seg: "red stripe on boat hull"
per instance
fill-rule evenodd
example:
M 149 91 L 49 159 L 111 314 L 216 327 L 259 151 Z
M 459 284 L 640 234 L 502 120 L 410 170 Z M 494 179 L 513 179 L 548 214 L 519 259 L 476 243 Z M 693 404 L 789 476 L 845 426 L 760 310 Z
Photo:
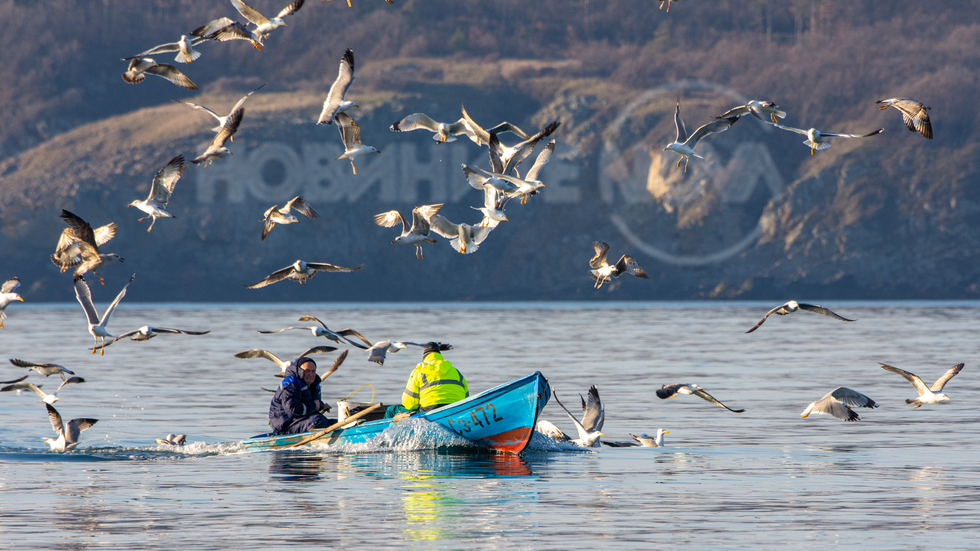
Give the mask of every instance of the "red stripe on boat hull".
M 527 446 L 534 429 L 527 427 L 520 427 L 478 440 L 484 443 L 494 450 L 503 451 L 516 454 L 521 452 Z

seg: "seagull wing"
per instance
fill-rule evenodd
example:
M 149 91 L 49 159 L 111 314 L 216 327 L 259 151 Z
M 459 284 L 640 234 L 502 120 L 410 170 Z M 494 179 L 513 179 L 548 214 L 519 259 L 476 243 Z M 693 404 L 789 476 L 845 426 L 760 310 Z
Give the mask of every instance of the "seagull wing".
M 64 387 L 70 384 L 77 384 L 84 383 L 86 379 L 79 377 L 70 377 L 70 378 L 63 380 L 57 389 L 56 388 L 55 395 Z
M 327 327 L 322 321 L 315 317 L 311 315 L 304 315 L 297 319 L 300 321 L 313 321 L 319 324 L 324 330 L 329 331 Z
M 804 411 L 801 417 L 805 417 L 812 413 L 821 414 L 828 414 L 844 421 L 852 422 L 860 420 L 859 415 L 853 411 L 844 403 L 833 396 L 834 392 L 839 392 L 840 388 L 827 394 L 821 399 L 810 404 Z
M 521 129 L 515 125 L 508 122 L 503 122 L 489 129 L 495 131 L 498 135 L 503 133 L 508 132 L 512 133 L 518 136 L 523 140 L 529 139 L 529 136 Z
M 97 249 L 94 232 L 90 224 L 71 212 L 64 210 L 60 216 L 67 224 L 71 230 L 72 236 L 75 243 L 83 242 L 91 245 Z
M 639 265 L 635 259 L 627 255 L 623 255 L 617 263 L 616 268 L 619 273 L 627 272 L 636 277 L 644 279 L 649 279 L 649 277 Z
M 237 22 L 231 22 L 227 25 L 218 29 L 208 36 L 209 39 L 221 42 L 225 42 L 233 40 L 247 40 L 254 43 L 256 39 L 255 35 L 244 26 Z
M 96 424 L 99 420 L 88 418 L 77 418 L 70 421 L 66 426 L 66 441 L 71 442 L 77 442 L 81 431 L 85 430 Z
M 166 206 L 177 182 L 188 165 L 185 164 L 182 154 L 174 158 L 156 174 L 152 183 L 148 200 L 152 200 L 160 203 Z
M 26 379 L 29 376 L 25 375 L 21 377 L 13 380 L 5 381 L 0 381 L 0 384 L 6 385 L 11 384 L 19 383 Z
M 467 134 L 473 142 L 479 145 L 489 144 L 489 133 L 478 124 L 470 117 L 465 109 L 465 106 L 461 106 L 461 110 L 464 123 L 469 131 Z
M 191 331 L 179 329 L 171 328 L 154 327 L 153 330 L 157 333 L 182 334 L 191 335 L 202 335 L 210 333 L 210 331 Z
M 719 406 L 736 413 L 741 413 L 745 411 L 744 409 L 734 409 L 730 408 L 703 390 L 699 388 L 694 391 L 694 394 L 711 403 Z
M 861 138 L 870 137 L 881 133 L 884 129 L 879 129 L 862 135 L 848 134 L 844 134 L 830 133 L 820 132 L 821 137 L 829 138 Z
M 818 305 L 807 304 L 803 303 L 798 303 L 799 308 L 813 312 L 825 315 L 839 320 L 851 322 L 856 320 L 845 318 L 835 313 L 828 309 Z
M 907 371 L 879 362 L 879 365 L 884 369 L 899 374 L 912 384 L 920 395 L 925 394 L 929 389 L 919 377 Z
M 380 341 L 376 343 L 368 349 L 368 361 L 383 365 L 386 358 L 386 355 L 392 343 L 389 339 L 384 341 Z
M 241 15 L 249 21 L 257 26 L 269 23 L 268 19 L 253 8 L 241 0 L 230 0 L 232 4 Z
M 900 111 L 903 116 L 903 122 L 910 131 L 917 131 L 924 137 L 928 139 L 933 139 L 931 123 L 927 112 L 927 108 L 921 102 L 908 98 L 896 98 L 898 99 L 880 100 L 875 103 L 884 104 L 893 107 Z M 883 109 L 887 107 L 879 107 L 879 109 Z
M 934 382 L 930 389 L 932 392 L 941 392 L 944 386 L 949 380 L 963 369 L 964 364 L 960 363 L 951 368 L 942 376 Z
M 567 442 L 571 440 L 571 438 L 564 434 L 558 427 L 548 420 L 539 420 L 535 427 L 537 431 L 563 442 Z
M 590 267 L 594 269 L 600 268 L 608 264 L 606 257 L 610 246 L 606 243 L 597 241 L 593 243 L 595 254 L 590 261 Z
M 237 131 L 243 117 L 244 111 L 244 107 L 240 107 L 231 113 L 226 120 L 224 124 L 214 138 L 209 146 L 209 149 L 222 147 L 227 140 Z
M 58 368 L 59 370 L 74 374 L 74 373 L 66 369 L 62 365 L 40 362 L 30 362 L 14 358 L 9 360 L 11 364 L 15 365 L 15 366 L 24 368 L 43 367 L 49 367 Z
M 359 270 L 362 268 L 363 264 L 352 268 L 339 266 L 327 263 L 308 262 L 307 265 L 311 268 L 318 270 L 316 271 L 339 272 L 351 272 Z
M 277 333 L 289 330 L 310 330 L 310 327 L 298 326 L 290 326 L 274 330 L 262 331 L 258 331 L 259 333 L 264 334 L 270 334 Z
M 280 19 L 293 14 L 297 12 L 304 4 L 305 0 L 296 0 L 291 3 L 280 11 L 277 16 Z
M 730 128 L 733 124 L 739 120 L 739 117 L 731 117 L 723 119 L 716 119 L 698 128 L 684 143 L 686 145 L 693 150 L 699 141 L 710 134 L 722 132 Z
M 134 273 L 130 280 L 126 283 L 106 310 L 103 315 L 99 324 L 103 326 L 106 326 L 112 313 L 126 294 L 128 286 L 136 278 Z
M 438 211 L 442 204 L 436 205 L 422 205 L 413 209 L 412 214 L 412 224 L 411 231 L 420 235 L 427 236 L 429 233 L 429 224 L 428 220 L 431 215 Z
M 748 105 L 742 105 L 731 109 L 719 116 L 715 119 L 726 119 L 732 117 L 740 117 L 749 114 L 755 114 Z
M 444 238 L 451 239 L 458 237 L 460 225 L 451 222 L 443 216 L 439 214 L 432 214 L 429 218 L 430 229 Z
M 14 277 L 7 280 L 0 286 L 0 293 L 11 293 L 20 286 L 20 282 L 19 278 Z
M 51 425 L 57 435 L 62 436 L 64 433 L 64 428 L 62 419 L 58 411 L 51 405 L 46 403 L 46 407 Z
M 345 113 L 341 112 L 336 115 L 335 119 L 337 123 L 340 134 L 346 150 L 352 150 L 361 145 L 360 128 L 358 124 L 351 117 Z
M 124 60 L 129 60 L 142 58 L 151 56 L 152 55 L 160 53 L 175 52 L 180 50 L 180 45 L 176 42 L 174 43 L 167 43 L 156 46 L 137 55 L 121 58 Z
M 306 350 L 299 355 L 299 357 L 307 356 L 315 354 L 325 353 L 332 352 L 337 350 L 337 348 L 332 346 L 315 346 Z
M 439 132 L 439 124 L 423 113 L 415 113 L 405 117 L 391 125 L 390 130 L 396 132 L 405 132 L 420 129 L 425 129 L 434 132 Z
M 761 326 L 765 322 L 768 317 L 788 304 L 789 303 L 785 303 L 776 307 L 775 307 L 766 313 L 761 320 L 754 325 L 750 330 L 746 331 L 747 334 L 753 332 Z
M 793 132 L 799 134 L 804 135 L 808 135 L 808 131 L 801 129 L 787 126 L 776 123 L 773 123 L 773 126 L 785 130 Z M 820 134 L 823 135 L 823 133 Z
M 354 78 L 354 58 L 352 49 L 348 48 L 345 52 L 343 57 L 340 63 L 338 75 L 329 90 L 326 98 L 319 118 L 317 124 L 331 124 L 338 114 L 338 110 L 343 102 L 347 92 L 351 85 Z
M 588 394 L 588 399 L 585 403 L 582 424 L 589 432 L 601 431 L 604 424 L 604 408 L 599 397 L 599 394 L 596 386 L 592 384 Z
M 874 400 L 863 394 L 847 387 L 839 387 L 829 393 L 824 398 L 829 396 L 842 403 L 848 406 L 855 407 L 860 407 L 875 408 L 879 406 Z
M 515 169 L 522 163 L 524 159 L 530 155 L 538 142 L 545 137 L 549 136 L 561 125 L 560 121 L 554 121 L 543 129 L 526 140 L 514 146 L 517 151 L 505 166 L 505 170 L 498 171 L 504 173 L 511 169 Z
M 372 344 L 368 339 L 358 332 L 354 330 L 349 328 L 345 328 L 336 332 L 340 336 L 344 337 L 347 342 L 356 347 L 363 349 L 369 348 Z M 347 336 L 353 336 L 361 340 L 364 344 L 364 345 L 351 341 Z
M 537 177 L 540 171 L 549 161 L 555 149 L 555 140 L 551 140 L 548 144 L 539 154 L 532 166 L 525 175 L 524 179 L 530 181 L 537 180 Z
M 0 388 L 0 392 L 5 392 L 21 390 L 29 390 L 33 392 L 43 400 L 48 396 L 48 395 L 41 390 L 38 386 L 32 383 L 16 383 Z
M 338 356 L 330 367 L 324 374 L 320 375 L 321 381 L 336 371 L 339 367 L 344 361 L 348 355 L 349 351 L 345 350 L 340 356 Z
M 318 218 L 318 214 L 313 209 L 307 201 L 301 196 L 297 196 L 287 203 L 286 206 L 287 211 L 291 208 L 312 219 Z
M 401 214 L 396 210 L 392 210 L 387 212 L 381 213 L 374 216 L 374 222 L 378 225 L 384 227 L 393 227 L 401 222 L 402 228 L 403 235 L 408 229 L 405 221 Z
M 247 288 L 252 289 L 258 289 L 278 282 L 288 278 L 288 277 L 294 273 L 293 265 L 290 265 L 274 272 L 262 280 L 252 285 L 246 285 Z
M 282 369 L 283 369 L 287 362 L 285 362 L 267 350 L 259 349 L 253 349 L 235 354 L 234 357 L 242 359 L 264 358 L 270 360 Z
M 238 101 L 234 106 L 231 111 L 233 112 L 238 110 L 250 96 L 265 86 L 267 84 L 263 84 L 251 92 L 247 94 L 240 99 Z
M 97 326 L 100 322 L 99 317 L 92 301 L 90 290 L 86 282 L 81 278 L 77 278 L 74 282 L 76 297 L 85 312 L 89 324 Z
M 226 27 L 235 23 L 233 20 L 227 17 L 223 17 L 211 21 L 207 24 L 200 27 L 194 30 L 190 33 L 191 36 L 199 38 L 208 38 L 216 32 Z
M 560 402 L 554 388 L 552 386 L 552 396 L 558 404 L 566 413 L 573 422 L 577 430 L 579 437 L 584 440 L 588 439 L 590 431 L 586 430 L 584 425 L 575 418 L 573 414 Z
M 209 114 L 217 120 L 221 121 L 221 117 L 216 113 L 212 110 L 204 106 L 203 106 L 189 102 L 177 100 L 172 100 L 177 103 L 182 104 L 197 110 L 202 111 Z
M 687 141 L 688 137 L 686 129 L 680 114 L 679 97 L 676 104 L 674 119 L 676 132 L 675 143 L 683 143 Z
M 191 90 L 196 90 L 199 88 L 192 81 L 172 65 L 164 64 L 156 64 L 145 69 L 144 72 L 162 77 L 170 81 L 180 87 Z
M 488 141 L 490 164 L 492 172 L 497 173 L 503 173 L 505 170 L 504 164 L 501 158 L 502 150 L 502 146 L 495 131 L 491 130 L 489 133 L 489 137 Z
M 673 397 L 677 395 L 679 389 L 688 385 L 684 384 L 673 384 L 671 385 L 663 385 L 661 389 L 656 390 L 656 394 L 658 398 L 663 399 L 668 399 Z

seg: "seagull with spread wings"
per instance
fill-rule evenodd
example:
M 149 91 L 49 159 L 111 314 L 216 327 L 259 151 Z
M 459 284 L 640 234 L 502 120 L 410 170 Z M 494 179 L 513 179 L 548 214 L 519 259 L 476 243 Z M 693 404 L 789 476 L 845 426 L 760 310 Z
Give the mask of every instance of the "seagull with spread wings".
M 135 58 L 130 60 L 128 68 L 122 75 L 123 80 L 130 84 L 137 84 L 145 81 L 145 74 L 152 74 L 166 79 L 180 87 L 191 90 L 196 90 L 199 88 L 191 80 L 173 66 L 166 64 L 159 64 L 150 58 Z
M 266 85 L 263 84 L 240 99 L 238 101 L 231 110 L 228 116 L 220 116 L 215 112 L 207 107 L 192 103 L 178 100 L 173 100 L 176 102 L 206 113 L 210 115 L 218 121 L 218 125 L 210 129 L 216 133 L 220 132 L 230 118 L 245 102 L 250 96 Z M 234 139 L 233 135 L 228 137 L 233 143 Z
M 104 348 L 118 341 L 128 338 L 133 341 L 140 342 L 149 340 L 161 334 L 205 335 L 211 331 L 193 331 L 171 328 L 147 326 L 145 325 L 137 329 L 125 332 L 115 337 L 98 348 Z
M 61 218 L 68 224 L 69 238 L 63 233 L 59 242 L 59 249 L 63 240 L 71 244 L 66 246 L 66 250 L 57 252 L 51 259 L 57 263 L 55 256 L 62 258 L 66 256 L 72 257 L 69 247 L 77 247 L 79 260 L 75 263 L 74 277 L 81 280 L 86 273 L 93 273 L 104 286 L 104 279 L 96 272 L 99 268 L 113 261 L 123 262 L 123 259 L 114 253 L 102 254 L 98 248 L 98 240 L 95 233 L 90 224 L 76 215 L 66 210 L 62 210 Z M 99 229 L 110 228 L 103 236 L 107 240 L 114 236 L 115 224 L 111 224 Z M 71 259 L 62 264 L 62 269 L 70 265 Z
M 609 245 L 603 242 L 597 241 L 593 243 L 595 254 L 590 261 L 590 267 L 589 274 L 596 281 L 594 286 L 597 290 L 605 283 L 625 273 L 628 273 L 642 279 L 649 279 L 649 277 L 645 272 L 633 258 L 625 254 L 614 264 L 610 264 L 607 260 L 607 254 L 609 249 Z
M 779 109 L 777 104 L 768 101 L 751 100 L 747 104 L 735 107 L 729 110 L 715 119 L 726 119 L 732 117 L 739 117 L 750 114 L 766 123 L 766 119 L 761 115 L 768 115 L 773 123 L 779 122 L 777 118 L 786 118 L 786 112 Z
M 112 313 L 125 295 L 129 284 L 135 279 L 135 273 L 115 298 L 106 310 L 101 318 L 99 317 L 92 300 L 90 289 L 84 279 L 80 278 L 76 278 L 74 283 L 77 300 L 82 306 L 87 318 L 88 326 L 88 330 L 95 340 L 95 344 L 92 349 L 92 354 L 94 354 L 100 337 L 102 340 L 102 347 L 99 355 L 104 355 L 105 338 L 115 338 L 107 331 L 106 326 Z
M 297 196 L 287 202 L 284 207 L 280 208 L 276 204 L 271 207 L 264 213 L 262 239 L 264 241 L 270 231 L 277 224 L 291 224 L 300 222 L 297 218 L 290 213 L 292 209 L 312 219 L 318 218 L 318 214 L 313 209 L 307 201 L 301 196 Z
M 412 212 L 412 226 L 408 226 L 405 220 L 397 210 L 393 210 L 375 215 L 374 222 L 378 225 L 384 227 L 392 227 L 401 222 L 402 232 L 392 242 L 392 244 L 412 245 L 416 246 L 416 257 L 423 260 L 422 243 L 436 244 L 436 240 L 429 238 L 430 229 L 429 218 L 441 208 L 444 204 L 435 204 L 433 205 L 422 205 L 414 208 Z
M 332 84 L 324 101 L 317 124 L 332 124 L 339 113 L 344 112 L 353 107 L 358 107 L 354 103 L 345 99 L 346 94 L 354 80 L 354 58 L 352 49 L 347 48 L 341 60 L 337 77 Z
M 799 303 L 795 300 L 791 300 L 774 308 L 767 312 L 759 322 L 758 322 L 750 329 L 745 333 L 751 333 L 760 327 L 766 320 L 770 316 L 774 314 L 781 316 L 787 315 L 795 312 L 799 310 L 804 310 L 813 312 L 844 321 L 851 322 L 856 320 L 842 317 L 828 309 L 818 305 L 803 303 Z
M 244 112 L 243 105 L 231 113 L 216 135 L 210 143 L 206 151 L 192 161 L 196 165 L 203 163 L 206 168 L 215 160 L 233 154 L 224 145 L 237 131 L 242 119 Z
M 906 399 L 906 404 L 915 404 L 914 409 L 918 408 L 925 404 L 936 404 L 945 401 L 951 401 L 951 399 L 942 392 L 945 385 L 948 381 L 962 370 L 965 364 L 961 363 L 952 367 L 931 385 L 927 387 L 923 381 L 917 376 L 907 371 L 882 363 L 880 363 L 881 367 L 886 370 L 899 374 L 913 385 L 920 396 L 914 399 Z
M 824 414 L 831 415 L 844 421 L 860 421 L 859 415 L 850 408 L 855 407 L 877 408 L 878 404 L 866 395 L 846 387 L 838 387 L 825 395 L 819 400 L 810 403 L 802 413 L 800 418 L 805 418 L 812 414 Z
M 273 362 L 280 368 L 280 372 L 275 376 L 282 378 L 291 361 L 284 361 L 269 351 L 262 349 L 251 349 L 233 355 L 237 358 L 243 359 L 264 358 Z M 327 346 L 315 346 L 301 353 L 297 358 L 305 357 L 315 354 L 326 353 L 336 351 L 337 347 Z M 324 373 L 320 374 L 321 381 L 335 371 L 341 365 L 348 355 L 348 351 L 345 350 L 334 362 L 330 368 Z
M 541 169 L 550 159 L 555 147 L 555 140 L 551 140 L 547 146 L 539 154 L 535 162 L 523 178 L 506 175 L 496 171 L 503 168 L 496 150 L 491 146 L 491 161 L 492 171 L 487 171 L 479 167 L 475 170 L 464 164 L 462 168 L 467 181 L 476 189 L 483 189 L 488 185 L 493 187 L 510 198 L 521 197 L 521 204 L 525 204 L 531 195 L 536 195 L 539 189 L 546 186 L 537 177 Z M 492 142 L 496 140 L 496 135 L 492 132 L 491 137 Z
M 78 265 L 82 260 L 81 248 L 78 244 L 75 234 L 71 226 L 64 229 L 58 240 L 55 253 L 50 257 L 53 263 L 60 268 L 61 273 Z M 110 223 L 93 230 L 96 246 L 100 247 L 113 238 L 117 227 L 116 223 Z
M 461 254 L 470 254 L 476 252 L 482 243 L 496 225 L 496 221 L 490 220 L 487 226 L 474 226 L 463 223 L 457 224 L 450 221 L 440 214 L 433 214 L 429 219 L 430 229 L 439 235 L 449 240 L 451 246 Z
M 528 140 L 529 136 L 525 132 L 515 125 L 508 122 L 503 122 L 493 127 L 489 130 L 483 128 L 470 117 L 465 108 L 465 106 L 461 106 L 461 110 L 466 128 L 466 135 L 476 144 L 480 146 L 489 144 L 491 130 L 499 134 L 506 132 L 511 132 L 518 136 L 523 140 Z
M 151 231 L 156 219 L 161 217 L 176 218 L 165 210 L 175 186 L 187 166 L 182 155 L 178 155 L 157 172 L 152 182 L 147 200 L 135 200 L 126 206 L 136 207 L 149 216 L 139 218 L 137 222 L 141 222 L 148 218 L 152 218 L 151 223 L 146 232 Z
M 46 407 L 51 425 L 58 437 L 57 439 L 45 439 L 44 441 L 49 444 L 52 451 L 64 452 L 75 448 L 78 444 L 81 431 L 88 429 L 97 423 L 98 419 L 84 418 L 79 418 L 73 419 L 66 424 L 63 423 L 62 418 L 57 410 L 50 404 L 46 404 Z
M 461 135 L 466 135 L 467 131 L 467 127 L 465 119 L 461 118 L 453 123 L 444 123 L 435 121 L 423 113 L 414 113 L 401 119 L 390 126 L 391 132 L 405 132 L 417 130 L 427 130 L 434 133 L 433 139 L 438 143 L 453 142 L 457 140 L 456 136 Z
M 670 385 L 664 385 L 655 392 L 659 399 L 667 399 L 672 398 L 678 394 L 695 395 L 711 403 L 719 406 L 735 413 L 741 413 L 745 411 L 744 409 L 734 409 L 730 408 L 709 394 L 696 384 L 674 384 Z
M 134 56 L 123 58 L 123 60 L 130 60 L 142 58 L 161 53 L 178 52 L 174 60 L 179 63 L 190 63 L 200 57 L 201 53 L 192 47 L 210 39 L 206 36 L 192 36 L 189 40 L 187 35 L 182 35 L 179 41 L 172 43 L 161 44 Z
M 254 35 L 260 50 L 265 38 L 273 31 L 281 26 L 287 25 L 283 18 L 296 13 L 304 4 L 306 0 L 296 0 L 288 5 L 279 12 L 276 17 L 269 19 L 241 0 L 230 0 L 232 4 L 241 15 L 256 27 L 250 31 Z
M 52 404 L 61 399 L 57 396 L 57 392 L 52 394 L 48 394 L 43 391 L 36 385 L 32 383 L 16 383 L 0 388 L 0 392 L 5 392 L 25 390 L 30 390 L 40 397 L 43 402 L 47 404 Z
M 498 134 L 495 130 L 489 132 L 488 146 L 491 150 L 492 167 L 495 173 L 506 174 L 512 170 L 516 170 L 526 157 L 530 155 L 540 140 L 552 134 L 561 125 L 560 121 L 554 121 L 532 136 L 511 147 L 504 146 L 499 140 L 494 137 Z M 499 165 L 492 160 L 499 157 Z
M 893 99 L 877 100 L 878 110 L 884 110 L 892 106 L 903 114 L 903 121 L 909 131 L 917 132 L 927 139 L 932 139 L 933 137 L 931 122 L 927 111 L 931 108 L 918 101 L 911 98 L 891 98 Z
M 23 302 L 23 298 L 14 291 L 20 286 L 20 282 L 19 278 L 15 277 L 7 280 L 0 286 L 0 328 L 3 328 L 3 319 L 6 317 L 5 310 L 12 302 L 17 301 Z
M 319 271 L 338 272 L 351 272 L 359 270 L 363 265 L 352 268 L 338 266 L 326 263 L 308 262 L 301 260 L 297 260 L 292 264 L 274 272 L 262 280 L 253 285 L 245 285 L 250 289 L 258 289 L 288 279 L 304 284 Z
M 581 422 L 561 403 L 553 386 L 552 395 L 560 407 L 565 411 L 576 427 L 579 438 L 570 440 L 571 442 L 583 447 L 601 447 L 600 437 L 604 435 L 601 431 L 604 423 L 604 408 L 599 397 L 597 387 L 593 384 L 590 388 L 587 402 L 583 398 L 583 417 Z
M 722 132 L 729 129 L 733 124 L 739 120 L 739 116 L 732 116 L 725 118 L 718 118 L 698 128 L 689 137 L 680 114 L 679 99 L 675 108 L 675 124 L 676 134 L 675 141 L 665 147 L 664 151 L 673 151 L 682 157 L 676 162 L 679 169 L 681 160 L 685 161 L 684 171 L 687 172 L 688 164 L 691 156 L 704 159 L 694 151 L 699 141 L 711 134 Z
M 862 138 L 871 137 L 881 133 L 884 129 L 879 129 L 862 135 L 829 133 L 820 131 L 815 128 L 811 128 L 807 130 L 781 125 L 775 122 L 773 126 L 799 134 L 807 136 L 807 139 L 803 143 L 811 148 L 811 156 L 817 150 L 821 150 L 831 147 L 830 143 L 823 140 L 829 138 Z
M 410 346 L 424 348 L 425 344 L 406 341 L 397 341 L 386 340 L 379 341 L 367 349 L 367 360 L 383 366 L 387 353 L 395 353 Z M 451 344 L 438 343 L 441 351 L 445 351 L 453 349 Z
M 356 168 L 354 165 L 354 159 L 374 153 L 381 153 L 376 148 L 362 144 L 360 126 L 350 116 L 343 112 L 339 112 L 335 117 L 340 135 L 345 147 L 345 152 L 334 159 L 335 161 L 345 158 L 349 159 L 352 167 L 353 172 L 356 176 Z
M 302 315 L 297 321 L 315 321 L 320 326 L 293 326 L 267 331 L 258 331 L 259 333 L 266 334 L 277 333 L 290 330 L 306 330 L 311 332 L 314 337 L 323 337 L 334 342 L 339 343 L 345 342 L 351 345 L 364 350 L 368 349 L 373 344 L 361 334 L 353 329 L 347 328 L 336 331 L 329 329 L 322 321 L 315 317 L 310 315 Z M 355 337 L 365 344 L 350 340 L 350 336 Z
M 35 371 L 44 376 L 48 377 L 55 374 L 59 374 L 62 379 L 65 380 L 65 374 L 75 375 L 75 373 L 61 365 L 42 362 L 32 362 L 13 358 L 8 361 L 15 366 Z

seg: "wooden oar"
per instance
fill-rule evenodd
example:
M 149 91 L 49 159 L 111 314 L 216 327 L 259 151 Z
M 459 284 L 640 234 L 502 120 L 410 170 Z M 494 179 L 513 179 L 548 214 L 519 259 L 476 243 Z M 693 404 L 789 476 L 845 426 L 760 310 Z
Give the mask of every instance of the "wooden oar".
M 298 442 L 275 447 L 276 449 L 283 448 L 289 448 L 303 445 L 323 437 L 327 434 L 362 417 L 379 408 L 382 404 L 378 403 L 347 418 L 315 433 L 303 439 Z

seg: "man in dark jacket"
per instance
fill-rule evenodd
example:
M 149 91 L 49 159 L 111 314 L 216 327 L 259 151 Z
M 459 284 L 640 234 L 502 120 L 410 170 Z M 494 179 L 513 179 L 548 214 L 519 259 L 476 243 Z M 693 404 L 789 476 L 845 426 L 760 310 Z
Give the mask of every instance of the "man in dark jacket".
M 336 419 L 327 419 L 320 412 L 324 410 L 329 411 L 331 407 L 321 400 L 320 378 L 316 373 L 316 364 L 310 357 L 301 357 L 287 365 L 281 386 L 277 390 L 271 402 L 269 412 L 269 423 L 275 434 L 295 434 L 325 428 L 336 422 Z

